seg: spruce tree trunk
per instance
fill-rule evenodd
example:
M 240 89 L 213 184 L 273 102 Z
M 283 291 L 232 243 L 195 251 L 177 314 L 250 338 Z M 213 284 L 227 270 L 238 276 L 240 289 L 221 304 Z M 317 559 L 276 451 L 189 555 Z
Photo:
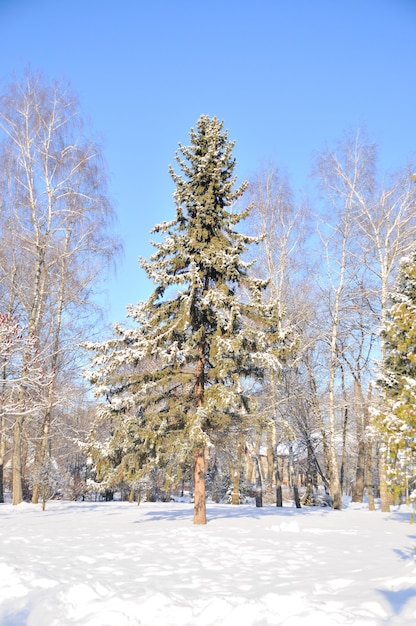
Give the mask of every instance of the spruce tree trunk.
M 240 496 L 239 487 L 240 477 L 239 472 L 235 471 L 233 475 L 232 480 L 233 486 L 232 484 L 231 503 L 233 505 L 239 505 L 240 501 Z
M 206 470 L 205 455 L 205 447 L 199 445 L 194 452 L 194 524 L 206 524 L 206 497 L 205 474 Z M 203 407 L 204 403 L 205 371 L 205 340 L 204 336 L 198 346 L 199 358 L 196 367 L 196 404 L 198 408 Z
M 232 483 L 231 504 L 234 505 L 238 505 L 240 502 L 240 484 L 241 468 L 238 460 L 237 464 L 232 464 L 231 468 L 232 478 Z
M 194 460 L 195 464 L 194 473 L 194 483 L 195 481 L 194 490 L 194 524 L 206 524 L 206 505 L 205 482 L 205 448 L 197 448 L 194 453 Z

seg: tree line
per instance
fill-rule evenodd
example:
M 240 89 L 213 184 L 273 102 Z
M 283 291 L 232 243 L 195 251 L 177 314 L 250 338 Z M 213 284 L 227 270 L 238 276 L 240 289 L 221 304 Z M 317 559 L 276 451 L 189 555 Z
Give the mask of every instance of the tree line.
M 2 411 L 0 470 L 11 458 L 13 503 L 20 502 L 26 489 L 35 502 L 42 487 L 51 490 L 51 477 L 65 473 L 83 496 L 90 489 L 109 494 L 119 489 L 136 499 L 144 489 L 164 498 L 186 484 L 194 494 L 194 522 L 206 523 L 206 496 L 238 503 L 246 492 L 255 496 L 257 506 L 267 497 L 282 506 L 286 485 L 291 487 L 296 505 L 326 502 L 338 510 L 346 492 L 358 503 L 366 496 L 371 509 L 379 495 L 383 510 L 412 491 L 414 470 L 414 348 L 412 343 L 414 290 L 410 287 L 416 229 L 416 190 L 411 163 L 394 173 L 379 173 L 376 148 L 364 133 L 349 135 L 314 159 L 315 198 L 296 199 L 287 176 L 275 165 L 265 166 L 246 183 L 237 185 L 233 147 L 222 122 L 203 114 L 191 130 L 189 145 L 179 144 L 175 166 L 169 169 L 175 189 L 172 219 L 153 228 L 155 254 L 140 263 L 155 287 L 148 299 L 128 308 L 129 325 L 115 324 L 108 341 L 94 341 L 91 332 L 92 294 L 101 271 L 114 259 L 118 245 L 111 231 L 112 209 L 107 195 L 104 163 L 97 145 L 85 141 L 76 102 L 61 86 L 49 86 L 30 76 L 25 84 L 11 86 L 0 107 L 3 170 L 1 184 L 1 307 Z M 78 377 L 81 348 L 91 353 L 85 375 L 99 403 L 86 402 L 85 389 Z
M 99 395 L 107 397 L 100 414 L 110 426 L 104 453 L 100 444 L 95 450 L 100 478 L 113 486 L 125 480 L 133 489 L 155 472 L 169 494 L 169 484 L 176 484 L 183 472 L 192 469 L 196 503 L 195 522 L 205 522 L 198 514 L 198 479 L 203 475 L 214 491 L 223 477 L 234 502 L 238 502 L 244 481 L 252 485 L 259 504 L 263 491 L 273 493 L 281 506 L 283 483 L 292 484 L 296 503 L 300 506 L 298 487 L 302 483 L 304 502 L 316 502 L 321 484 L 333 508 L 342 508 L 342 493 L 350 493 L 355 502 L 367 496 L 372 509 L 375 496 L 381 497 L 383 511 L 409 487 L 401 480 L 395 485 L 394 474 L 403 460 L 391 444 L 391 432 L 374 417 L 386 401 L 379 379 L 388 357 L 384 332 L 391 304 L 390 294 L 402 258 L 413 250 L 415 238 L 415 188 L 410 166 L 383 178 L 378 174 L 376 149 L 362 133 L 344 138 L 336 147 L 316 156 L 315 168 L 319 199 L 296 204 L 288 179 L 274 166 L 262 169 L 236 197 L 229 194 L 233 178 L 232 144 L 218 119 L 202 116 L 190 134 L 190 146 L 181 146 L 176 158 L 180 173 L 170 169 L 175 187 L 176 219 L 154 227 L 162 237 L 152 258 L 141 263 L 156 287 L 150 299 L 129 310 L 135 329 L 116 325 L 112 341 L 89 345 L 95 356 L 89 378 Z M 233 228 L 245 223 L 244 247 L 234 248 L 239 236 Z M 260 349 L 248 339 L 253 328 L 263 342 Z M 256 279 L 257 293 L 245 285 L 246 278 Z M 191 459 L 196 450 L 208 467 Z M 263 336 L 265 323 L 271 334 Z M 198 446 L 192 438 L 202 437 Z M 247 265 L 236 267 L 243 260 Z

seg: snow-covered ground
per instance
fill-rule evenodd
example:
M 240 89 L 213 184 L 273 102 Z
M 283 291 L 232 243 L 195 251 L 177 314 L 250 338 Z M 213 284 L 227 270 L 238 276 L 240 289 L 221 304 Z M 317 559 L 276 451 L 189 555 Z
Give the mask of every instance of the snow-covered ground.
M 404 507 L 389 514 L 367 511 L 365 506 L 351 504 L 341 511 L 319 508 L 266 507 L 258 509 L 251 505 L 208 505 L 209 522 L 205 527 L 192 524 L 192 505 L 184 503 L 89 503 L 49 502 L 44 513 L 39 506 L 24 504 L 17 507 L 0 504 L 0 626 L 139 626 L 261 626 L 282 624 L 291 626 L 352 624 L 356 626 L 416 625 L 416 526 L 409 523 L 410 511 Z

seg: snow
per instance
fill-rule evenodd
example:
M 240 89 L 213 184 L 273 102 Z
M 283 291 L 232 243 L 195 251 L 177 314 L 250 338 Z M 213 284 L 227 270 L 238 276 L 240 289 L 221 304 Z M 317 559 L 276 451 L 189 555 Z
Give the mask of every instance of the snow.
M 0 626 L 194 626 L 226 626 L 311 625 L 398 626 L 416 624 L 416 527 L 409 523 L 411 511 L 406 507 L 394 508 L 391 513 L 369 512 L 364 505 L 349 504 L 341 511 L 314 507 L 297 510 L 293 506 L 256 508 L 252 505 L 208 505 L 208 525 L 196 526 L 192 524 L 193 505 L 181 502 L 132 504 L 120 502 L 97 503 L 53 501 L 42 511 L 40 505 L 0 505 Z

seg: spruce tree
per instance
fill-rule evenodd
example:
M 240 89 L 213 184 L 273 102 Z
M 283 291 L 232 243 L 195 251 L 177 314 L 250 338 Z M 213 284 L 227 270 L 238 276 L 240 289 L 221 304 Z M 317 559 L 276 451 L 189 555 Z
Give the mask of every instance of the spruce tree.
M 250 275 L 250 265 L 243 258 L 249 244 L 259 240 L 237 232 L 236 226 L 248 215 L 249 208 L 237 213 L 234 206 L 246 189 L 246 183 L 236 187 L 235 162 L 232 153 L 234 145 L 218 119 L 202 115 L 190 133 L 190 146 L 180 145 L 175 157 L 179 172 L 170 166 L 170 174 L 175 184 L 176 218 L 158 225 L 151 231 L 160 235 L 160 241 L 152 243 L 156 249 L 149 261 L 141 259 L 141 264 L 156 287 L 147 301 L 129 307 L 129 315 L 136 324 L 132 330 L 115 325 L 116 337 L 111 342 L 90 346 L 96 353 L 89 377 L 96 387 L 96 394 L 106 394 L 108 401 L 102 411 L 120 424 L 113 432 L 129 431 L 128 444 L 116 444 L 127 449 L 122 463 L 149 469 L 152 464 L 165 468 L 173 474 L 191 457 L 193 465 L 195 498 L 194 523 L 206 524 L 205 476 L 207 453 L 216 436 L 230 428 L 236 429 L 253 409 L 249 391 L 272 368 L 277 369 L 292 341 L 281 333 L 276 304 L 264 304 L 261 297 L 267 283 Z
M 376 415 L 376 423 L 382 434 L 387 455 L 387 468 L 390 487 L 395 496 L 407 489 L 408 473 L 414 474 L 416 459 L 416 252 L 402 260 L 395 289 L 391 296 L 385 327 L 382 331 L 385 351 L 378 385 L 382 394 L 382 408 Z

